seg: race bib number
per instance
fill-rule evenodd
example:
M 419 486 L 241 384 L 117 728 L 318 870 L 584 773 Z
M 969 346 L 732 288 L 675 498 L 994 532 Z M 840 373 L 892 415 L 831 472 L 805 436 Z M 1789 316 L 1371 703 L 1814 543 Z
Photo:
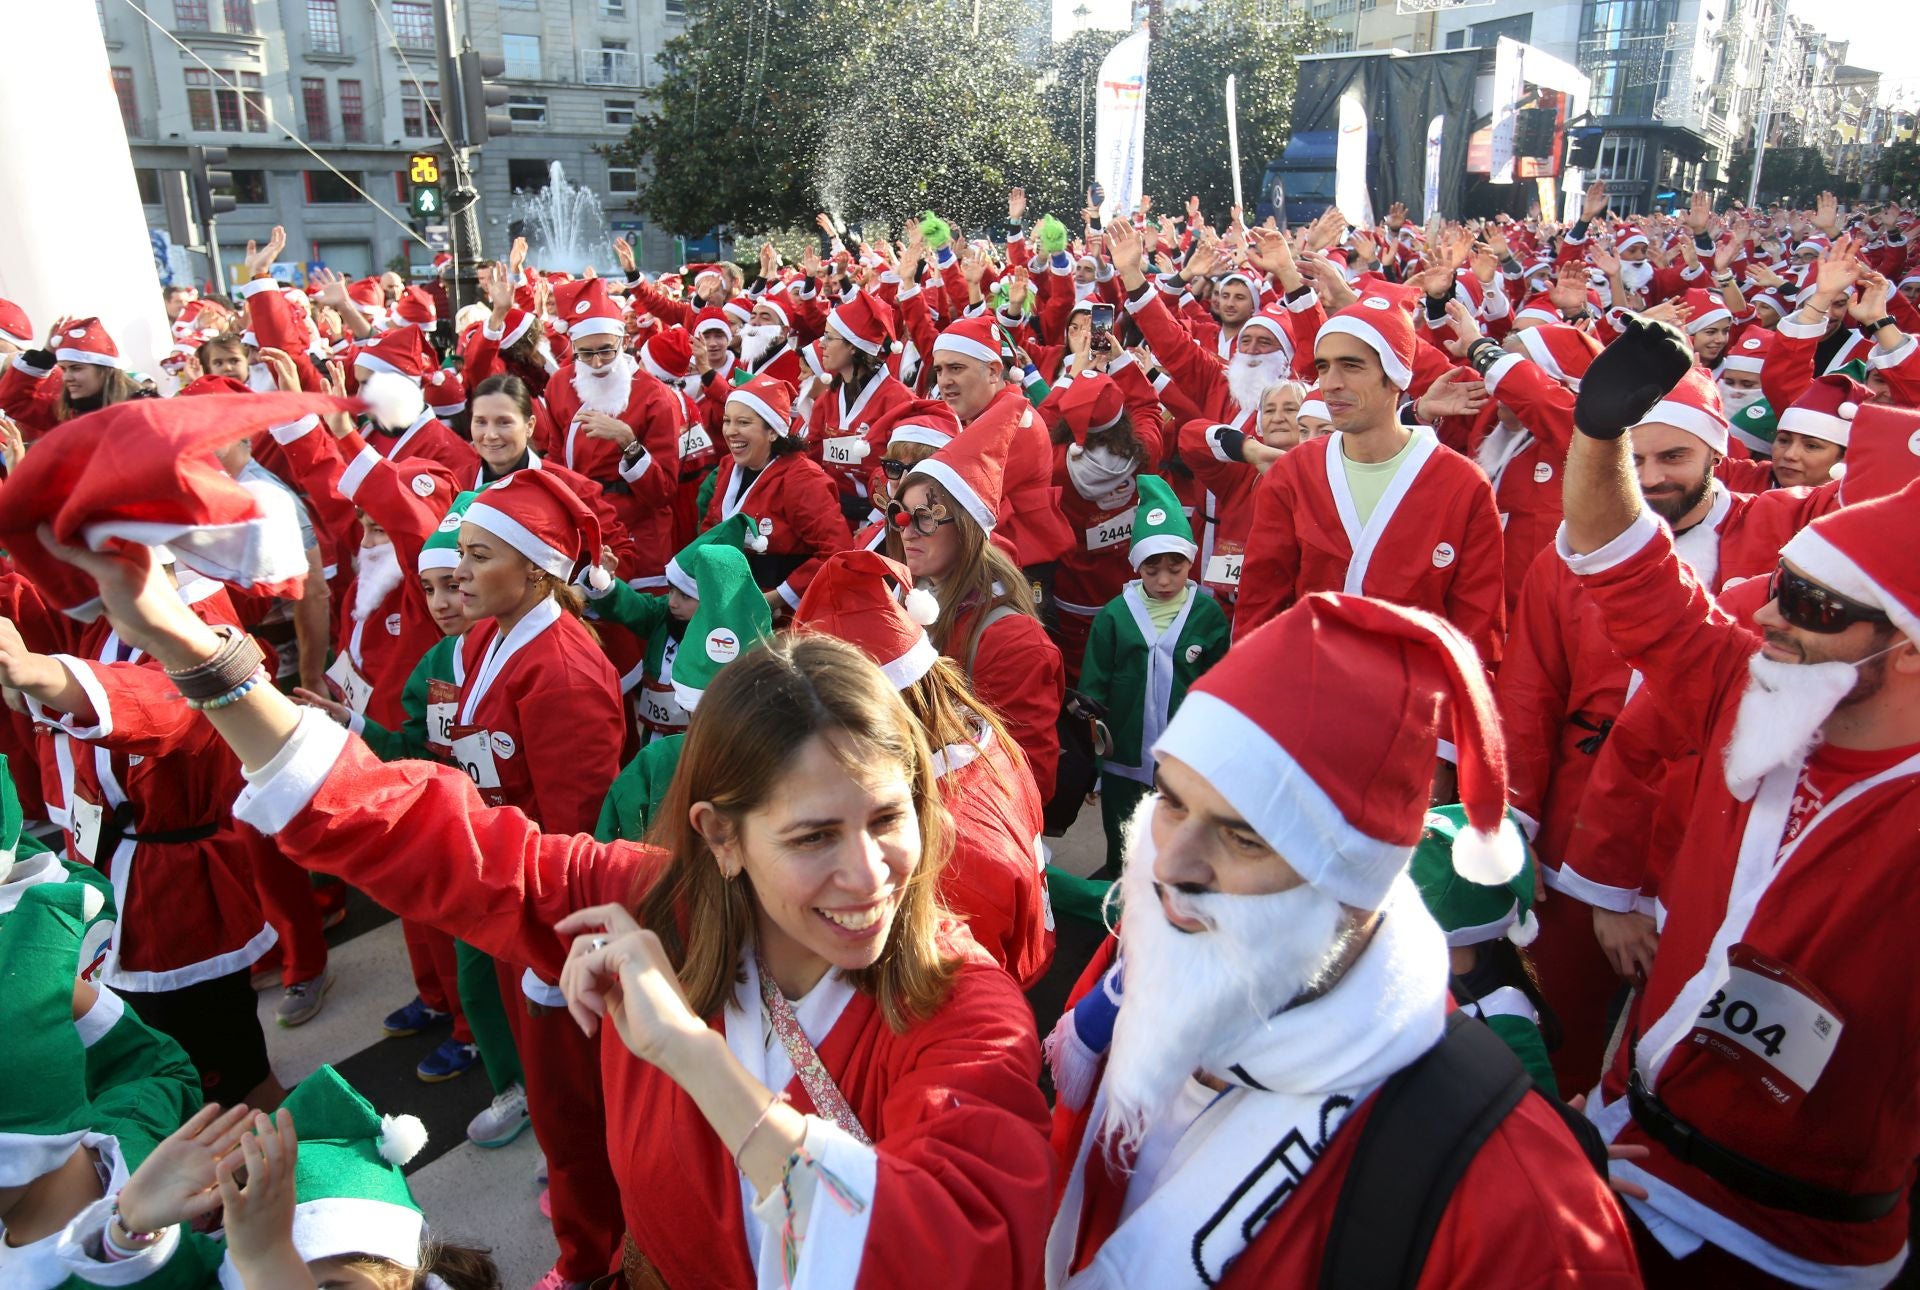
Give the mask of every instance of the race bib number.
M 325 674 L 341 690 L 341 699 L 354 713 L 364 713 L 370 701 L 372 690 L 371 685 L 354 669 L 349 654 L 340 653 Z
M 456 721 L 460 696 L 458 688 L 450 682 L 436 678 L 429 680 L 426 713 L 427 737 L 429 745 L 442 751 L 451 751 L 452 733 Z
M 680 453 L 684 457 L 689 457 L 713 447 L 713 441 L 703 425 L 696 423 L 688 427 L 681 437 Z
M 828 438 L 822 441 L 822 456 L 825 463 L 842 466 L 855 466 L 863 459 L 859 454 L 859 447 L 866 441 L 858 435 L 846 435 Z
M 500 783 L 491 745 L 490 732 L 483 728 L 468 726 L 452 727 L 451 747 L 454 760 L 490 801 L 499 793 Z
M 648 725 L 661 730 L 670 731 L 681 729 L 687 725 L 688 718 L 671 689 L 656 689 L 649 686 L 641 690 L 641 719 Z
M 1825 995 L 1786 965 L 1762 955 L 1741 943 L 1729 951 L 1730 977 L 1701 1011 L 1698 1026 L 1687 1039 L 1751 1074 L 1780 1106 L 1789 1106 L 1813 1089 L 1833 1054 L 1845 1024 Z
M 1135 516 L 1136 508 L 1130 508 L 1086 530 L 1085 536 L 1086 546 L 1089 551 L 1096 551 L 1126 542 L 1131 538 Z
M 1204 572 L 1204 581 L 1211 584 L 1237 586 L 1241 578 L 1244 554 L 1238 552 L 1217 554 L 1209 558 Z
M 105 810 L 101 805 L 87 801 L 76 794 L 73 800 L 71 819 L 75 843 L 83 858 L 90 863 L 97 863 L 97 854 Z

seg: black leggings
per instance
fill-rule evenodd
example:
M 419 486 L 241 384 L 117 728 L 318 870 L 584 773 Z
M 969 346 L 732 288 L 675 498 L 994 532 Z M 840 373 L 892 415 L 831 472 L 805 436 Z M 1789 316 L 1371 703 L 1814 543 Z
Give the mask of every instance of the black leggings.
M 272 1074 L 248 968 L 173 990 L 154 992 L 116 991 L 144 1022 L 178 1041 L 199 1073 L 205 1099 L 231 1105 L 241 1100 Z

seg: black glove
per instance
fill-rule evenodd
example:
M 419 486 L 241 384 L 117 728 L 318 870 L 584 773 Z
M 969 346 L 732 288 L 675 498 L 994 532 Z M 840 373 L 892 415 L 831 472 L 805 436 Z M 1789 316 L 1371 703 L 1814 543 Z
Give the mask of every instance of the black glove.
M 1615 439 L 1636 423 L 1683 379 L 1696 358 L 1683 332 L 1668 324 L 1628 315 L 1624 333 L 1596 356 L 1582 380 L 1574 411 L 1575 426 L 1586 436 L 1601 440 Z
M 23 362 L 39 371 L 50 372 L 54 370 L 58 361 L 53 351 L 46 349 L 30 349 L 21 352 L 20 357 Z

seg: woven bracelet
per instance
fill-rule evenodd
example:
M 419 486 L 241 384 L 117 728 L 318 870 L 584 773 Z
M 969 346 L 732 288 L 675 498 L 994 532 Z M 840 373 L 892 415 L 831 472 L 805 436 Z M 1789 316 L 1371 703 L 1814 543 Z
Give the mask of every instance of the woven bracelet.
M 193 703 L 215 699 L 232 692 L 264 664 L 264 655 L 251 637 L 235 628 L 223 626 L 215 629 L 223 638 L 223 647 L 213 658 L 190 669 L 167 673 L 182 697 Z

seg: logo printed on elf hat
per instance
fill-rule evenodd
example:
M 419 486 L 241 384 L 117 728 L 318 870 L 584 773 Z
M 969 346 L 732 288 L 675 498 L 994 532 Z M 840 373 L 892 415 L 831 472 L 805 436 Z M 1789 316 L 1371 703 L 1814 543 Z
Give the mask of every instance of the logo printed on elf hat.
M 1437 569 L 1444 569 L 1451 565 L 1456 557 L 1455 549 L 1450 543 L 1442 542 L 1434 548 L 1431 559 L 1433 566 Z
M 1362 305 L 1367 308 L 1378 310 L 1386 310 L 1392 307 L 1391 302 L 1383 297 L 1371 296 L 1362 300 Z
M 723 664 L 734 660 L 740 652 L 739 640 L 736 634 L 725 628 L 716 628 L 709 633 L 705 641 L 705 648 L 708 658 L 714 662 Z
M 385 623 L 386 628 L 391 635 L 397 636 L 401 634 L 402 628 L 402 619 L 400 614 L 395 613 L 387 616 Z
M 1164 508 L 1154 507 L 1145 514 L 1145 522 L 1149 525 L 1158 525 L 1164 523 L 1167 517 Z

